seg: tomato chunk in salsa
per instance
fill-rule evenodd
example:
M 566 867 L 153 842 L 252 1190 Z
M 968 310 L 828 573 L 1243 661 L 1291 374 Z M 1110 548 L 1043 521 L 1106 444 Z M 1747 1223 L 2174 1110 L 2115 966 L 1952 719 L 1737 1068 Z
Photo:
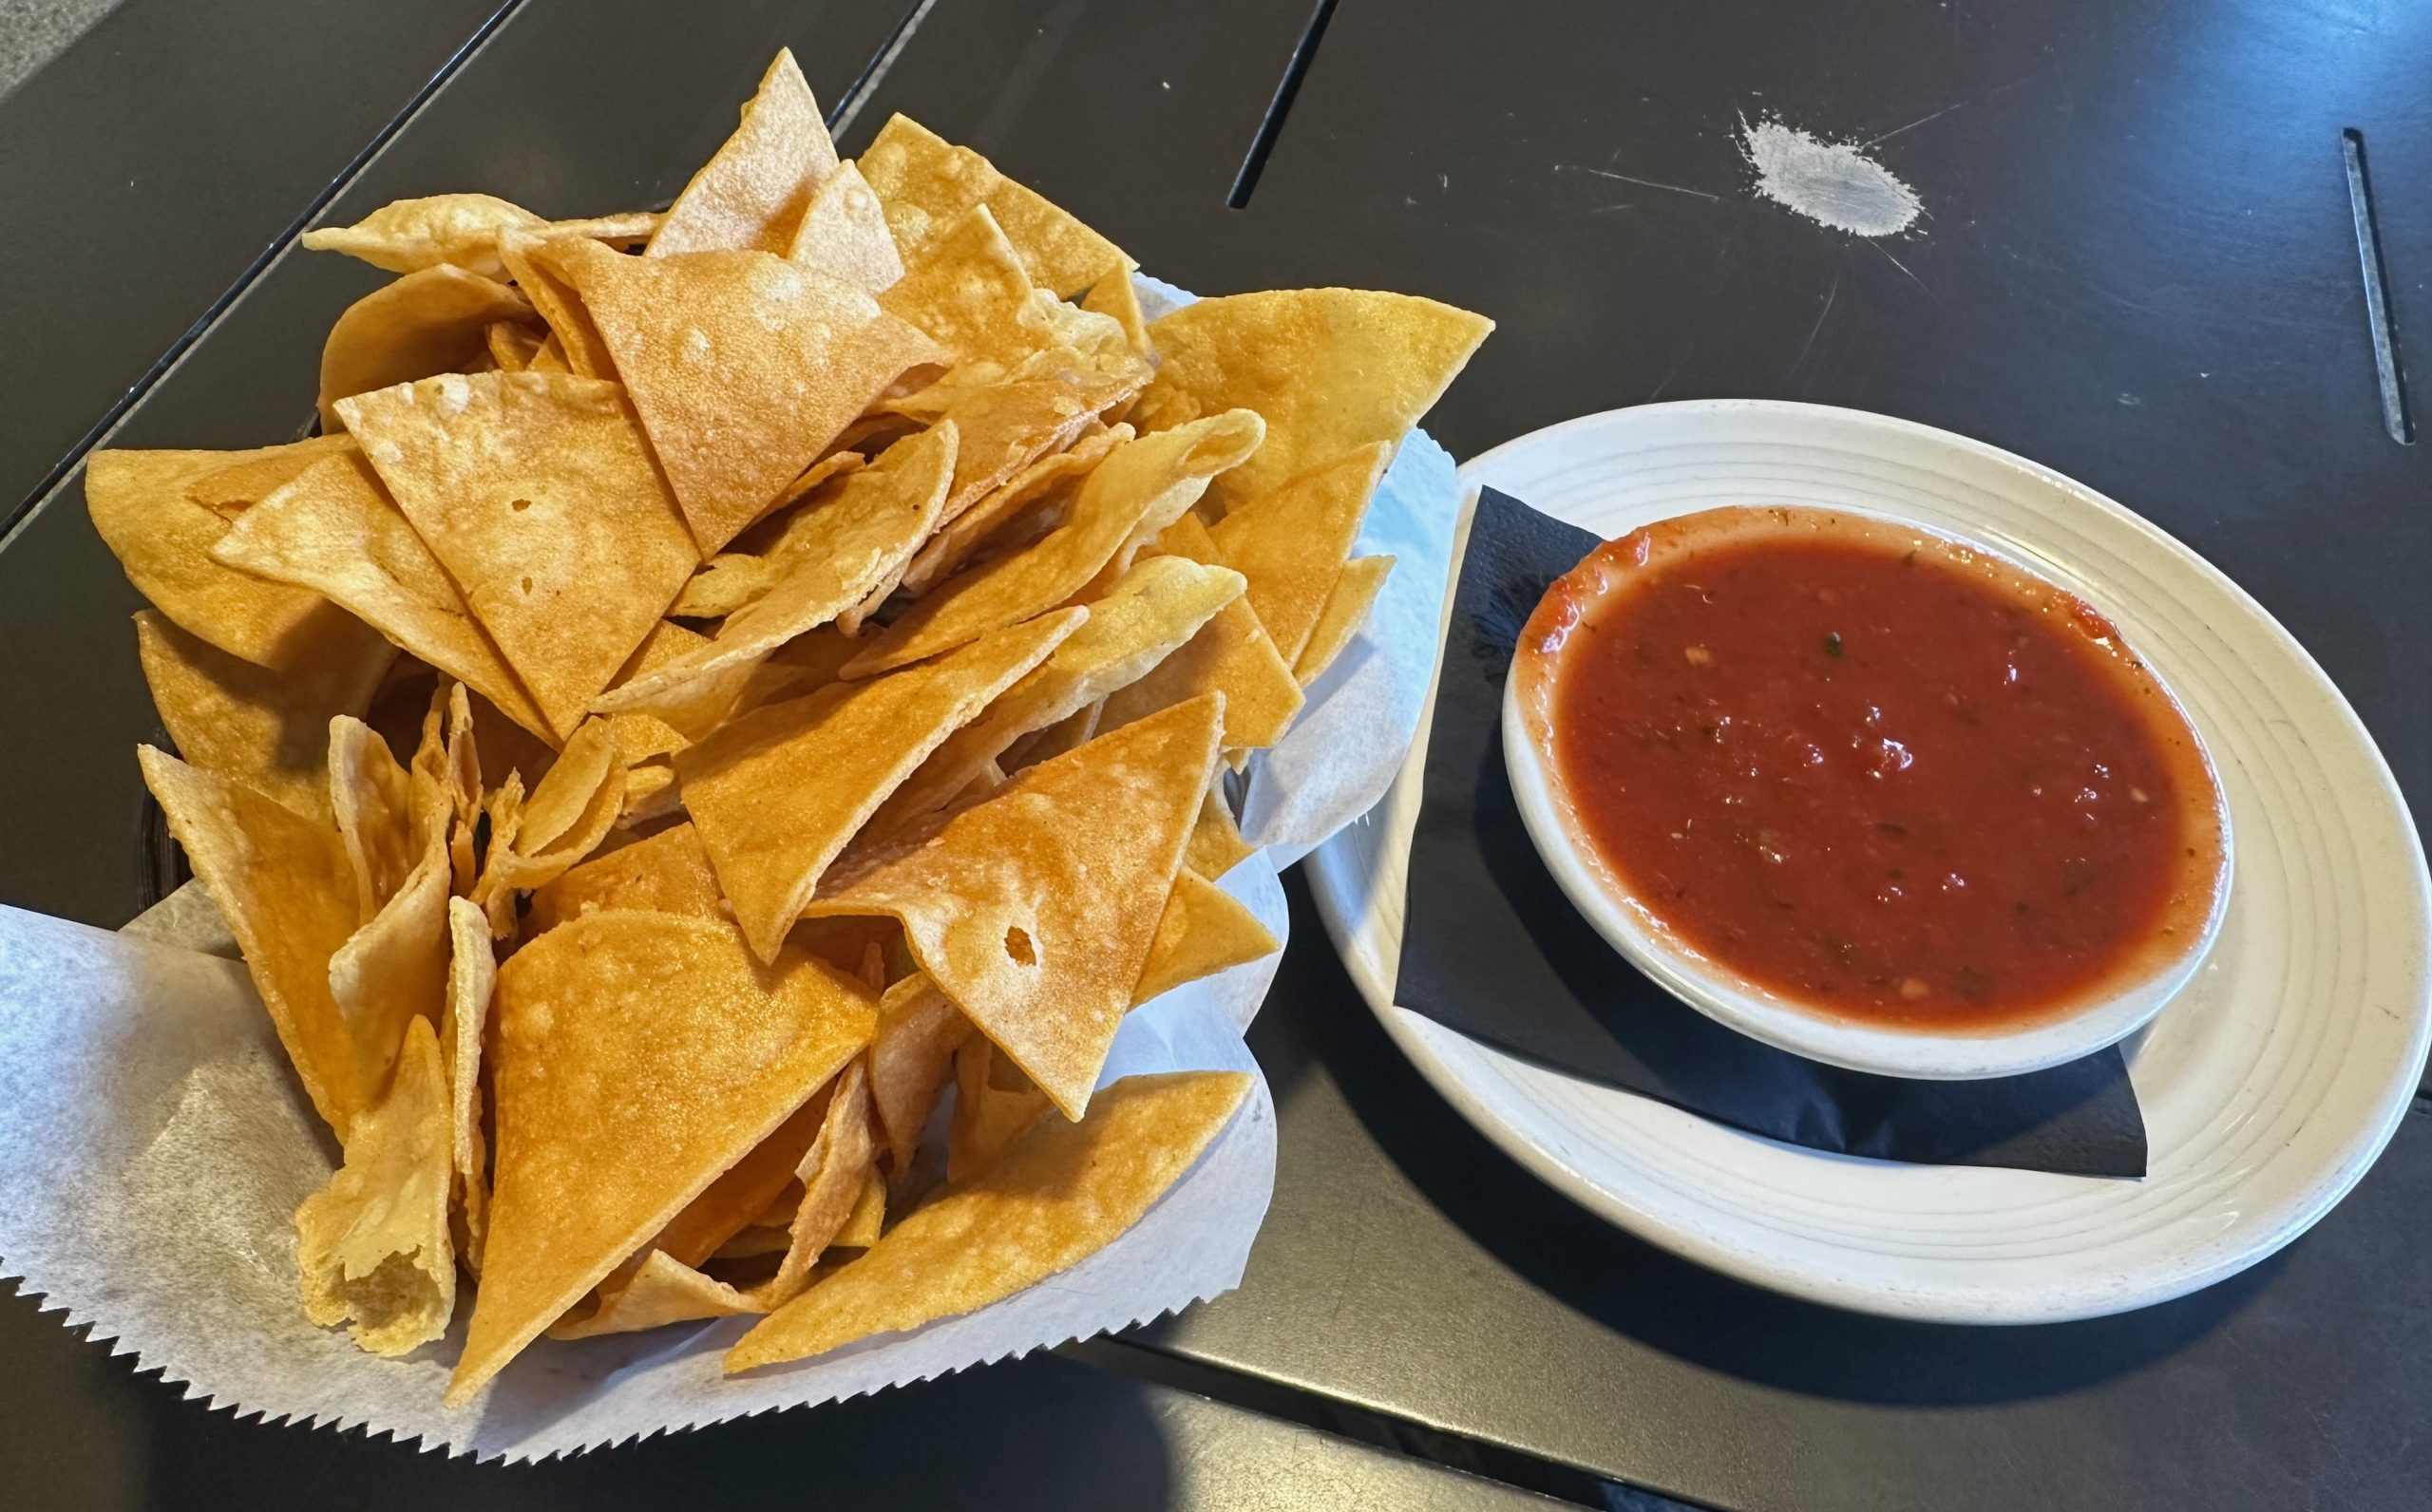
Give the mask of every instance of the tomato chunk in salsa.
M 2067 1011 L 2113 976 L 2183 949 L 2210 910 L 2221 856 L 2214 782 L 2183 716 L 2100 615 L 2070 595 L 1954 543 L 1810 510 L 1750 511 L 1786 523 L 1779 531 L 1727 530 L 1707 544 L 1650 553 L 1644 533 L 1607 544 L 1547 595 L 1522 646 L 1553 654 L 1548 750 L 1580 828 L 1626 892 L 1678 940 L 1762 988 L 1832 1016 L 1924 1028 L 1990 1030 Z

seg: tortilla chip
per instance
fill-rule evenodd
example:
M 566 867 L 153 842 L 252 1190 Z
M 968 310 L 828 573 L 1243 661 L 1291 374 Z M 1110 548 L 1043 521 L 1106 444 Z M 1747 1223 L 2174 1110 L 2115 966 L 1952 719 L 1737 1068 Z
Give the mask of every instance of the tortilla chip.
M 1388 554 L 1352 559 L 1343 566 L 1307 644 L 1295 664 L 1295 676 L 1304 689 L 1314 684 L 1354 638 L 1366 618 L 1396 558 Z
M 459 1250 L 476 1275 L 480 1269 L 487 1227 L 488 1168 L 481 1068 L 482 1047 L 498 968 L 486 921 L 480 908 L 462 897 L 447 899 L 447 927 L 451 950 L 441 1034 L 446 1056 L 451 1115 L 450 1149 L 464 1226 Z
M 1057 352 L 1056 362 L 1025 377 L 957 392 L 940 409 L 940 423 L 952 421 L 960 436 L 955 481 L 941 516 L 940 525 L 954 522 L 1039 460 L 1069 445 L 1108 408 L 1137 391 L 1140 374 L 1108 377 L 1072 365 L 1069 352 Z
M 1131 418 L 1146 431 L 1230 406 L 1248 406 L 1265 416 L 1270 431 L 1264 447 L 1212 490 L 1226 508 L 1258 499 L 1304 470 L 1360 445 L 1396 442 L 1434 403 L 1494 325 L 1484 317 L 1417 296 L 1340 289 L 1263 292 L 1201 300 L 1168 314 L 1148 328 L 1161 366 Z
M 905 268 L 878 198 L 852 161 L 845 161 L 825 179 L 813 194 L 786 255 L 790 262 L 832 275 L 876 295 L 902 278 Z
M 478 354 L 486 354 L 488 325 L 531 315 L 531 303 L 505 284 L 442 263 L 408 274 L 368 294 L 342 313 L 328 333 L 321 360 L 319 407 L 324 429 L 335 430 L 339 424 L 334 405 L 337 400 L 443 372 L 464 371 Z
M 459 193 L 393 201 L 352 226 L 311 230 L 300 238 L 306 250 L 338 252 L 394 274 L 408 274 L 443 264 L 492 278 L 505 275 L 497 251 L 501 236 L 510 234 L 590 236 L 617 245 L 646 240 L 660 219 L 656 214 L 641 212 L 553 223 L 523 208 L 488 195 Z
M 1152 358 L 1153 350 L 1130 272 L 1126 269 L 1108 273 L 1097 280 L 1078 302 L 1081 310 L 1113 318 L 1122 330 L 1132 351 L 1144 359 Z
M 1129 272 L 1132 261 L 1111 242 L 1032 190 L 1002 176 L 982 155 L 951 144 L 902 115 L 892 117 L 857 161 L 884 204 L 888 224 L 907 259 L 924 248 L 974 206 L 985 203 L 1018 255 L 1032 283 L 1061 296 L 1092 289 L 1115 271 Z
M 506 865 L 522 824 L 524 794 L 521 772 L 511 770 L 504 783 L 486 792 L 482 810 L 488 822 L 489 838 L 481 872 L 467 896 L 484 910 L 495 939 L 505 940 L 516 932 L 515 889 L 496 883 L 495 875 Z
M 649 710 L 692 733 L 698 728 L 683 716 L 687 708 L 732 707 L 751 671 L 780 646 L 826 623 L 902 565 L 934 527 L 950 482 L 959 437 L 947 424 L 899 442 L 870 465 L 847 477 L 835 497 L 816 506 L 803 532 L 791 568 L 758 602 L 729 617 L 712 645 L 631 682 L 598 701 L 600 711 Z
M 611 381 L 618 376 L 606 345 L 576 291 L 542 254 L 549 238 L 512 232 L 501 237 L 497 248 L 503 264 L 551 333 L 525 367 L 527 372 L 564 372 Z
M 537 936 L 566 921 L 600 910 L 642 910 L 708 918 L 727 917 L 723 898 L 695 826 L 684 822 L 573 868 L 534 892 L 526 922 L 527 934 Z
M 195 768 L 147 746 L 137 750 L 145 780 L 200 880 L 228 922 L 258 993 L 314 1107 L 343 1141 L 354 1115 L 368 1104 L 357 1075 L 352 1038 L 329 988 L 327 964 L 357 926 L 357 911 L 351 873 L 334 830 L 293 812 L 246 785 Z
M 501 923 L 512 924 L 512 894 L 536 889 L 555 880 L 594 852 L 622 815 L 627 773 L 610 725 L 594 719 L 578 729 L 558 762 L 541 781 L 521 812 L 516 832 L 503 841 L 494 824 L 489 862 L 472 896 L 490 915 L 498 937 L 506 937 Z
M 330 806 L 354 879 L 359 918 L 367 923 L 400 888 L 420 859 L 408 771 L 395 759 L 387 742 L 359 719 L 340 714 L 327 726 L 328 753 L 327 769 Z
M 1092 429 L 1087 425 L 1068 449 L 1044 454 L 941 527 L 922 548 L 905 570 L 901 586 L 908 594 L 918 597 L 958 570 L 974 555 L 997 544 L 996 537 L 1018 518 L 1046 500 L 1070 480 L 1086 474 L 1115 447 L 1130 440 L 1133 433 L 1128 425 Z
M 300 444 L 248 452 L 101 450 L 86 459 L 85 493 L 92 522 L 135 588 L 180 628 L 232 655 L 271 669 L 283 667 L 340 630 L 347 616 L 317 594 L 261 580 L 214 561 L 209 553 L 230 526 L 220 514 L 188 497 L 189 487 L 236 465 L 293 457 L 299 471 L 332 448 Z
M 743 105 L 738 128 L 680 192 L 645 251 L 649 257 L 712 250 L 757 250 L 780 255 L 787 252 L 816 189 L 839 164 L 819 107 L 789 49 L 781 49 L 764 75 L 756 93 Z
M 860 1199 L 865 1178 L 871 1172 L 877 1148 L 865 1067 L 857 1057 L 838 1076 L 816 1138 L 795 1170 L 805 1193 L 790 1223 L 788 1247 L 774 1276 L 753 1292 L 754 1300 L 766 1307 L 778 1306 L 802 1292 L 812 1266 L 843 1228 Z
M 522 371 L 527 368 L 545 338 L 545 331 L 519 322 L 501 321 L 492 324 L 484 331 L 484 341 L 493 363 L 502 371 Z
M 1124 576 L 1109 595 L 1089 605 L 1089 618 L 1043 662 L 989 706 L 984 715 L 951 734 L 881 809 L 873 825 L 883 832 L 909 817 L 942 805 L 966 788 L 1023 736 L 1066 719 L 1136 680 L 1191 637 L 1207 619 L 1244 592 L 1241 574 L 1170 556 L 1144 562 Z
M 807 916 L 884 914 L 902 920 L 916 962 L 961 1010 L 1072 1117 L 1079 1117 L 1136 984 L 1214 760 L 1223 702 L 1210 696 L 1168 710 L 1027 770 L 983 802 L 951 819 L 932 841 L 808 904 Z
M 937 347 L 909 325 L 883 313 L 867 293 L 838 278 L 760 252 L 706 252 L 650 258 L 631 258 L 585 241 L 565 240 L 542 248 L 539 255 L 577 288 L 612 355 L 704 557 L 779 504 L 788 485 L 908 369 L 940 360 Z
M 340 401 L 340 414 L 408 520 L 464 593 L 467 605 L 556 729 L 569 735 L 590 704 L 634 652 L 699 562 L 689 533 L 646 447 L 622 391 L 611 383 L 527 372 L 439 377 Z
M 324 459 L 246 511 L 211 550 L 215 559 L 231 567 L 319 593 L 366 622 L 395 646 L 473 688 L 525 728 L 554 740 L 549 725 L 471 614 L 441 565 L 382 487 L 370 463 L 355 450 Z
M 1244 839 L 1217 784 L 1211 782 L 1186 849 L 1185 867 L 1206 879 L 1219 879 L 1255 850 Z
M 947 1077 L 954 1051 L 972 1032 L 972 1026 L 925 974 L 916 973 L 887 989 L 882 999 L 867 1063 L 872 1108 L 895 1171 L 907 1171 L 922 1132 Z
M 887 1183 L 873 1165 L 864 1172 L 862 1188 L 846 1221 L 830 1241 L 830 1250 L 848 1248 L 866 1248 L 876 1243 L 884 1230 Z
M 369 824 L 347 846 L 351 855 L 363 841 L 373 841 L 364 853 L 380 860 L 368 876 L 377 911 L 329 958 L 330 992 L 353 1037 L 358 1084 L 370 1099 L 383 1092 L 411 1018 L 438 1019 L 446 1005 L 450 954 L 448 902 L 452 877 L 447 845 L 449 801 L 442 774 L 428 769 L 441 765 L 437 722 L 428 725 L 425 751 L 416 756 L 421 772 L 406 778 L 403 807 L 389 808 L 387 792 L 373 802 Z M 342 758 L 361 754 L 361 739 L 341 733 L 350 721 L 333 722 L 332 788 L 337 788 Z M 394 765 L 383 745 L 376 758 Z M 410 869 L 397 875 L 399 861 L 410 862 Z M 376 891 L 395 879 L 389 892 Z
M 417 1021 L 404 1042 L 394 1086 L 358 1119 L 348 1141 L 346 1163 L 323 1189 L 303 1200 L 294 1217 L 304 1308 L 313 1324 L 326 1328 L 352 1319 L 351 1336 L 359 1347 L 378 1355 L 399 1357 L 444 1335 L 455 1307 L 456 1269 L 448 1219 L 451 1176 L 448 1089 L 434 1034 L 428 1021 Z
M 208 508 L 233 523 L 251 508 L 317 462 L 336 454 L 360 455 L 352 438 L 340 434 L 310 439 L 252 453 L 215 454 L 244 459 L 215 469 L 188 483 L 186 498 Z
M 446 1401 L 461 1406 L 550 1323 L 775 1129 L 868 1041 L 876 1004 L 860 983 L 800 953 L 762 968 L 731 925 L 664 914 L 606 912 L 576 919 L 525 943 L 501 969 L 494 1009 L 495 1181 L 482 1285 Z
M 1258 446 L 1264 426 L 1256 414 L 1240 409 L 1120 445 L 1089 474 L 1061 526 L 1029 550 L 972 569 L 918 601 L 846 666 L 844 676 L 861 677 L 923 659 L 1061 603 L 1091 582 L 1135 529 L 1150 521 L 1171 521 L 1197 501 L 1211 476 L 1236 464 Z
M 576 1339 L 651 1329 L 664 1325 L 768 1311 L 755 1298 L 674 1259 L 656 1248 L 647 1253 L 632 1277 L 618 1290 L 604 1296 L 597 1310 L 587 1316 L 564 1319 L 546 1331 L 553 1339 Z
M 946 1174 L 950 1181 L 966 1181 L 982 1172 L 1053 1107 L 1053 1102 L 992 1043 L 975 1033 L 955 1050 L 953 1068 L 958 1091 L 950 1121 Z
M 824 485 L 861 469 L 867 460 L 855 452 L 837 452 L 820 460 L 796 478 L 777 510 L 739 536 L 730 550 L 714 556 L 689 581 L 669 613 L 678 617 L 723 618 L 756 603 L 801 564 L 805 553 L 821 549 L 823 532 L 810 520 L 815 509 L 831 501 L 839 489 Z
M 1067 348 L 1107 371 L 1131 367 L 1130 345 L 1117 322 L 1067 305 L 1051 290 L 1036 287 L 1016 251 L 985 205 L 975 205 L 913 255 L 902 276 L 878 297 L 883 309 L 932 337 L 955 364 L 982 365 L 989 373 L 1009 374 L 1034 353 Z
M 676 756 L 685 800 L 737 919 L 760 958 L 772 958 L 829 863 L 892 791 L 943 739 L 1044 658 L 1088 616 L 1069 610 L 1009 629 L 935 663 L 869 682 L 838 686 L 754 711 L 732 722 Z
M 652 759 L 668 756 L 690 742 L 683 733 L 652 713 L 635 712 L 608 716 L 608 723 L 617 735 L 619 753 L 629 767 Z M 652 671 L 710 644 L 709 638 L 670 620 L 656 623 L 612 685 L 612 689 Z
M 1355 542 L 1370 499 L 1392 455 L 1393 445 L 1379 441 L 1313 467 L 1274 490 L 1231 510 L 1208 531 L 1221 560 L 1248 577 L 1248 601 L 1286 665 L 1293 665 L 1306 645 Z
M 1017 739 L 995 762 L 999 777 L 1011 774 L 1078 747 L 1095 736 L 1103 704 L 1103 699 L 1061 720 Z
M 1177 987 L 1275 953 L 1282 946 L 1248 908 L 1220 887 L 1185 867 L 1177 876 L 1132 997 L 1135 1007 Z
M 726 1356 L 728 1373 L 818 1355 L 872 1333 L 907 1331 L 937 1318 L 969 1313 L 1079 1263 L 1128 1231 L 1196 1162 L 1247 1099 L 1253 1079 L 1239 1071 L 1187 1071 L 1126 1078 L 1108 1087 L 1088 1118 L 1076 1124 L 1044 1120 L 975 1181 L 959 1185 L 906 1217 L 861 1257 L 754 1327 Z
M 1245 599 L 1236 598 L 1218 611 L 1184 647 L 1163 659 L 1150 671 L 1107 698 L 1100 728 L 1113 729 L 1150 713 L 1215 690 L 1226 694 L 1224 745 L 1229 750 L 1264 747 L 1280 739 L 1303 703 L 1305 695 Z M 1167 529 L 1154 545 L 1158 552 L 1204 562 L 1220 559 L 1205 528 L 1195 517 L 1185 517 Z

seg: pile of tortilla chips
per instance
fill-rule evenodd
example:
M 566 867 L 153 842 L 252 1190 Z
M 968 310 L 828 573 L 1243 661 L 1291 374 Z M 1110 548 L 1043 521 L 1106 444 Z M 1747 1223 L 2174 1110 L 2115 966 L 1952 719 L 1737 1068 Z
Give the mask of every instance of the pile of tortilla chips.
M 399 274 L 337 320 L 321 360 L 323 435 L 251 452 L 97 452 L 86 479 L 93 522 L 154 607 L 136 617 L 142 663 L 177 755 L 139 752 L 173 833 L 232 929 L 305 1093 L 343 1145 L 344 1166 L 295 1213 L 304 1310 L 376 1353 L 405 1354 L 444 1335 L 462 1283 L 473 1302 L 449 1400 L 463 1402 L 532 1342 L 754 1314 L 727 1368 L 753 1369 L 975 1309 L 1076 1263 L 1133 1224 L 1226 1125 L 1247 1087 L 1234 1072 L 1098 1080 L 1123 1015 L 1148 997 L 1276 949 L 1272 936 L 1214 880 L 1245 853 L 1218 779 L 1282 736 L 1393 565 L 1349 553 L 1396 441 L 1453 380 L 1490 323 L 1417 297 L 1327 289 L 1208 299 L 1146 324 L 1122 251 L 980 159 L 898 117 L 857 162 L 840 161 L 791 55 L 779 54 L 731 138 L 666 211 L 554 222 L 482 194 L 415 199 L 305 238 Z

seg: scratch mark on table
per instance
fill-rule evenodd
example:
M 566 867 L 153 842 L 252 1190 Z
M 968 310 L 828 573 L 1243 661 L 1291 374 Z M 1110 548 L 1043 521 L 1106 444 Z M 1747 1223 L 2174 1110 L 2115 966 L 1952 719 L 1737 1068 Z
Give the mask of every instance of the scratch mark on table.
M 1804 362 L 1814 344 L 1836 300 L 1837 291 L 1846 268 L 1846 258 L 1841 267 L 1836 270 L 1824 305 L 1794 361 L 1792 369 L 1795 373 Z
M 1862 149 L 1871 147 L 1935 120 L 1966 105 L 1967 102 L 1962 101 L 1951 104 L 1878 136 L 1857 144 Z
M 1651 392 L 1645 402 L 1651 403 L 1659 399 L 1674 381 L 1678 374 L 1678 369 L 1667 372 Z
M 1691 196 L 1718 203 L 1722 198 L 1720 195 L 1684 186 L 1667 183 L 1580 164 L 1557 164 L 1555 169 L 1581 172 L 1603 178 Z
M 1939 299 L 1930 287 L 1927 286 L 1917 274 L 1877 241 L 1870 240 L 1867 244 L 1874 247 L 1900 272 L 1906 275 L 1939 304 Z

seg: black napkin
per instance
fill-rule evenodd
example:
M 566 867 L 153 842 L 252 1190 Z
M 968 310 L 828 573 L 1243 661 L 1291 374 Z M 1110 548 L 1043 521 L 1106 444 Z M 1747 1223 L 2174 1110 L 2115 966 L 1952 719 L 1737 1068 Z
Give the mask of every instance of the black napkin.
M 1518 633 L 1551 581 L 1578 562 L 1600 539 L 1491 488 L 1482 491 L 1454 596 L 1425 767 L 1424 796 L 1413 845 L 1396 1002 L 1461 1032 L 1555 1068 L 1658 1099 L 1739 1129 L 1821 1150 L 1906 1162 L 2014 1167 L 2095 1176 L 2143 1176 L 2148 1153 L 2141 1116 L 2118 1049 L 2030 1075 L 1957 1083 L 1892 1078 L 1829 1067 L 1742 1036 L 1684 1005 L 1634 969 L 1578 914 L 1537 855 L 1514 803 L 1503 758 L 1500 706 Z

